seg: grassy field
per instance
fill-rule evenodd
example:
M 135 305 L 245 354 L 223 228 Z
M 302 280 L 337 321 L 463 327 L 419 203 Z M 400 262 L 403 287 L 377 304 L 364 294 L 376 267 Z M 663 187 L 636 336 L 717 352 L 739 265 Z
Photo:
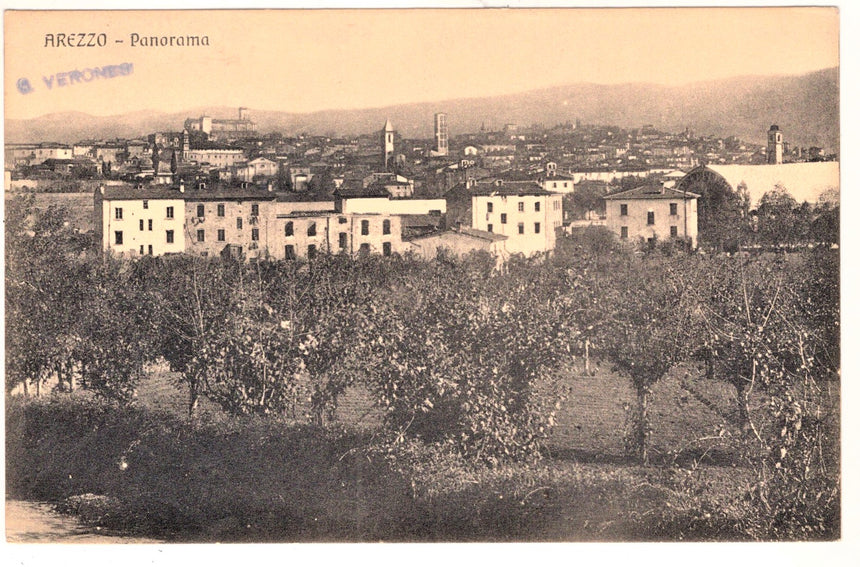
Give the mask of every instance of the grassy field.
M 7 497 L 53 501 L 85 521 L 136 536 L 151 536 L 176 541 L 553 541 L 746 540 L 744 496 L 755 478 L 718 434 L 732 408 L 732 391 L 717 382 L 692 379 L 690 370 L 677 369 L 654 389 L 652 448 L 657 457 L 655 466 L 642 466 L 624 459 L 624 441 L 628 413 L 624 406 L 634 402 L 629 382 L 602 366 L 588 374 L 571 367 L 559 373 L 569 393 L 549 442 L 550 456 L 538 465 L 512 465 L 480 470 L 432 448 L 402 447 L 399 455 L 381 453 L 373 445 L 374 426 L 380 422 L 367 394 L 355 388 L 344 397 L 337 416 L 341 424 L 320 428 L 271 419 L 231 418 L 204 401 L 195 420 L 185 418 L 186 396 L 174 373 L 153 367 L 130 410 L 95 404 L 84 394 L 48 396 L 39 401 L 7 398 Z

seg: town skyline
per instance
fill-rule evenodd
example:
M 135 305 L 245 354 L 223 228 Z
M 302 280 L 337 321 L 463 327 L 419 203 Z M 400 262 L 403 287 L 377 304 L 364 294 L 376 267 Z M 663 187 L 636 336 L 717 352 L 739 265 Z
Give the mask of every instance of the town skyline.
M 177 112 L 199 106 L 236 106 L 301 113 L 382 107 L 393 105 L 504 95 L 575 83 L 610 85 L 633 83 L 679 86 L 732 77 L 795 75 L 838 66 L 838 12 L 835 8 L 674 8 L 479 10 L 261 10 L 239 11 L 174 11 L 166 19 L 163 12 L 130 11 L 121 22 L 111 12 L 6 12 L 6 44 L 21 47 L 6 51 L 6 119 L 28 119 L 56 112 L 75 111 L 97 116 L 139 111 Z M 92 42 L 105 45 L 69 50 L 54 33 L 62 29 L 93 33 Z M 92 81 L 75 80 L 74 73 L 119 64 L 131 64 L 130 73 Z M 696 37 L 695 50 L 665 38 Z M 26 77 L 31 88 L 23 93 L 16 81 Z M 785 45 L 793 46 L 787 58 Z

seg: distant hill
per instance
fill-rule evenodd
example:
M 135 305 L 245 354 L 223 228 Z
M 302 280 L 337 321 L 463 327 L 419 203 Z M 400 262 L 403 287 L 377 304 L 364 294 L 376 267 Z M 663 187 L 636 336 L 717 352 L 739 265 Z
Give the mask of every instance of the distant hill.
M 735 135 L 750 142 L 765 143 L 767 129 L 772 124 L 779 124 L 790 145 L 820 146 L 830 151 L 839 151 L 839 71 L 833 68 L 797 76 L 762 76 L 740 77 L 671 87 L 644 83 L 609 85 L 582 83 L 541 89 L 510 95 L 410 104 L 359 110 L 331 110 L 304 114 L 276 111 L 249 111 L 262 132 L 280 131 L 287 135 L 302 133 L 348 135 L 378 131 L 389 117 L 401 135 L 408 138 L 431 138 L 434 112 L 446 112 L 452 134 L 477 131 L 483 123 L 489 128 L 500 129 L 505 123 L 553 125 L 578 119 L 585 123 L 613 125 L 630 128 L 651 124 L 664 131 L 679 131 L 688 126 L 697 134 L 722 136 Z M 29 120 L 6 120 L 6 139 L 10 142 L 45 141 L 71 142 L 86 138 L 138 137 L 154 131 L 181 129 L 185 118 L 208 114 L 214 117 L 235 117 L 236 108 L 192 108 L 179 114 L 142 111 L 107 117 L 97 117 L 79 113 L 57 113 Z

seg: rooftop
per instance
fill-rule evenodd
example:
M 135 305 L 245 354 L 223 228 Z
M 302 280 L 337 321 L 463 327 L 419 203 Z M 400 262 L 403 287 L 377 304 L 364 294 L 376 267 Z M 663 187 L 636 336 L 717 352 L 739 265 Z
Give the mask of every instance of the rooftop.
M 690 192 L 686 192 L 671 188 L 667 188 L 660 185 L 648 184 L 650 185 L 644 185 L 617 193 L 602 197 L 607 200 L 614 200 L 621 199 L 625 200 L 640 199 L 646 200 L 661 199 L 690 199 L 699 198 L 700 195 Z

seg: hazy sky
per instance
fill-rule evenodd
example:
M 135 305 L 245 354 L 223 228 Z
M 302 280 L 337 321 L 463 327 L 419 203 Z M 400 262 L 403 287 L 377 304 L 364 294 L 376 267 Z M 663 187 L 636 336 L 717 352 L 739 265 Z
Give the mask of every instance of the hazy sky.
M 32 12 L 5 12 L 5 105 L 7 118 L 29 118 L 53 112 L 75 110 L 99 116 L 143 110 L 180 111 L 194 107 L 218 105 L 301 112 L 340 108 L 359 108 L 516 92 L 548 86 L 580 82 L 615 83 L 643 81 L 673 85 L 739 75 L 797 74 L 838 65 L 838 13 L 834 8 L 789 8 L 392 10 L 316 11 Z M 58 85 L 58 74 L 123 63 L 134 64 L 131 74 L 104 79 Z M 108 43 L 103 47 L 45 47 L 45 33 L 104 32 Z M 131 47 L 131 33 L 143 36 L 208 36 L 209 47 Z M 27 79 L 31 91 L 22 95 L 19 80 Z

